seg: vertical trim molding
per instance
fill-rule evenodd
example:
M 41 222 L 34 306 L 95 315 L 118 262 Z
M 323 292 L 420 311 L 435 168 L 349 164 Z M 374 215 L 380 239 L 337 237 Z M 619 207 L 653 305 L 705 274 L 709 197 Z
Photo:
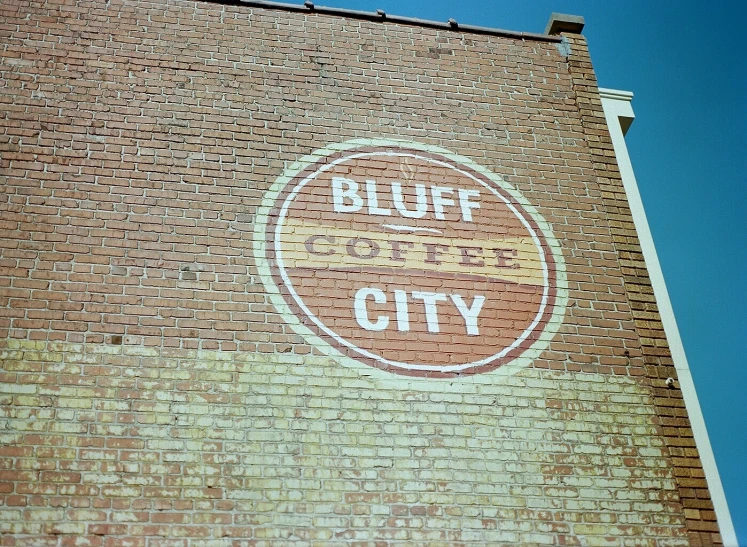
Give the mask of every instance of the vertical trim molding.
M 628 92 L 599 88 L 600 96 L 620 172 L 656 301 L 684 399 L 696 444 L 705 474 L 723 542 L 726 547 L 738 547 L 737 538 L 695 388 L 654 244 L 624 138 L 626 132 L 634 118 L 631 102 L 633 94 Z

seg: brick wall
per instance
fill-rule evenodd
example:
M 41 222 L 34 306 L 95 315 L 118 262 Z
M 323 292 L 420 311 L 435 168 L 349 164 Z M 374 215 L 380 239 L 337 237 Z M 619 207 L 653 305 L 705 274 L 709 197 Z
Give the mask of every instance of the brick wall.
M 662 386 L 673 370 L 611 150 L 585 42 L 577 35 L 557 40 L 480 34 L 291 11 L 191 2 L 9 2 L 1 4 L 0 170 L 3 190 L 0 200 L 0 545 L 431 545 L 540 544 L 683 545 L 721 542 L 680 393 Z M 498 176 L 547 221 L 561 256 L 564 300 L 551 337 L 520 368 L 507 364 L 477 373 L 415 376 L 378 368 L 339 352 L 289 318 L 263 273 L 256 233 L 265 195 L 294 164 L 315 151 L 358 139 L 397 139 L 429 151 L 446 151 Z M 468 352 L 469 341 L 455 338 L 442 352 Z M 350 336 L 362 344 L 371 333 L 353 329 Z M 341 276 L 340 288 L 355 276 Z
M 583 58 L 589 56 L 585 40 L 580 36 L 568 36 L 574 50 L 583 54 L 569 60 L 570 68 L 584 117 L 584 124 L 606 198 L 612 233 L 622 263 L 628 299 L 640 339 L 647 374 L 651 383 L 657 416 L 669 454 L 672 456 L 678 490 L 687 520 L 689 545 L 711 545 L 718 530 L 714 510 L 688 418 L 682 393 L 675 384 L 675 389 L 666 388 L 666 378 L 678 378 L 666 339 L 643 256 L 633 223 L 619 172 L 616 165 L 600 102 L 595 94 L 596 80 L 590 64 Z

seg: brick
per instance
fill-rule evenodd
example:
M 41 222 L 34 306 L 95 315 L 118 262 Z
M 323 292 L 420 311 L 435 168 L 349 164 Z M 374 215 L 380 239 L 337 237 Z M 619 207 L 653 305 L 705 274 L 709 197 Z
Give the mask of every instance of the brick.
M 315 543 L 327 545 L 425 544 L 472 545 L 559 543 L 719 544 L 718 528 L 681 393 L 660 384 L 675 373 L 601 109 L 596 80 L 583 36 L 565 34 L 571 53 L 565 58 L 551 40 L 464 32 L 325 14 L 205 2 L 67 3 L 54 0 L 28 6 L 12 1 L 0 7 L 6 43 L 0 74 L 6 83 L 0 144 L 5 193 L 0 224 L 0 448 L 0 543 L 112 546 Z M 400 376 L 343 358 L 290 326 L 263 285 L 254 252 L 254 228 L 265 193 L 286 168 L 319 147 L 356 138 L 385 136 L 448 149 L 500 174 L 550 222 L 566 262 L 569 302 L 558 331 L 544 352 L 515 374 L 478 374 L 446 379 Z M 408 343 L 393 330 L 382 338 L 388 350 L 428 362 L 446 354 L 486 352 L 463 335 L 429 346 L 429 333 Z M 335 271 L 317 283 L 325 304 L 354 285 L 355 271 Z M 351 308 L 329 305 L 329 317 L 359 344 L 367 343 Z M 331 227 L 336 217 L 320 192 L 306 201 L 305 217 Z M 485 321 L 496 332 L 520 320 L 528 302 L 519 300 Z M 449 294 L 465 289 L 459 279 L 422 277 L 423 287 Z M 375 274 L 379 283 L 403 283 L 397 270 Z M 324 276 L 317 269 L 298 276 L 310 286 Z

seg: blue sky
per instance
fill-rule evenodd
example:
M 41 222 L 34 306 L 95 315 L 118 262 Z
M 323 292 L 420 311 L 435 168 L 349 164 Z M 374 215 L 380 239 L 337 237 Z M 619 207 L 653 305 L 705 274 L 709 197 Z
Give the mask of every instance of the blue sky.
M 318 5 L 372 11 L 380 8 L 392 14 L 442 21 L 453 18 L 459 22 L 519 31 L 543 32 L 551 11 L 581 15 L 586 18 L 586 35 L 600 86 L 633 92 L 636 119 L 626 137 L 628 147 L 702 408 L 740 545 L 747 545 L 747 475 L 742 468 L 747 461 L 747 420 L 743 409 L 747 384 L 744 346 L 747 341 L 745 285 L 747 218 L 743 211 L 747 198 L 747 70 L 744 59 L 744 24 L 747 8 L 744 1 L 632 0 L 621 2 L 539 0 L 506 2 L 491 0 L 316 0 Z

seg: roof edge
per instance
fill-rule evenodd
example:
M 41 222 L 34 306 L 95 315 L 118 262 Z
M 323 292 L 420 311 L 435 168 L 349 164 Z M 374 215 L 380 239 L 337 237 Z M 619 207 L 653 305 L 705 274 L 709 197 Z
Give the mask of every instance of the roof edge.
M 581 34 L 585 25 L 584 17 L 576 15 L 552 12 L 544 34 L 551 35 L 558 35 L 562 33 Z
M 600 98 L 606 98 L 615 100 L 626 101 L 631 102 L 634 96 L 632 92 L 621 90 L 606 88 L 599 87 Z
M 512 31 L 472 25 L 462 25 L 453 19 L 446 22 L 435 21 L 392 15 L 385 13 L 381 10 L 373 12 L 318 6 L 307 0 L 303 5 L 261 0 L 199 0 L 206 2 L 227 5 L 254 7 L 312 14 L 333 15 L 377 22 L 388 22 L 475 34 L 492 35 L 520 39 L 548 42 L 559 42 L 563 39 L 558 36 L 552 36 L 544 34 Z

